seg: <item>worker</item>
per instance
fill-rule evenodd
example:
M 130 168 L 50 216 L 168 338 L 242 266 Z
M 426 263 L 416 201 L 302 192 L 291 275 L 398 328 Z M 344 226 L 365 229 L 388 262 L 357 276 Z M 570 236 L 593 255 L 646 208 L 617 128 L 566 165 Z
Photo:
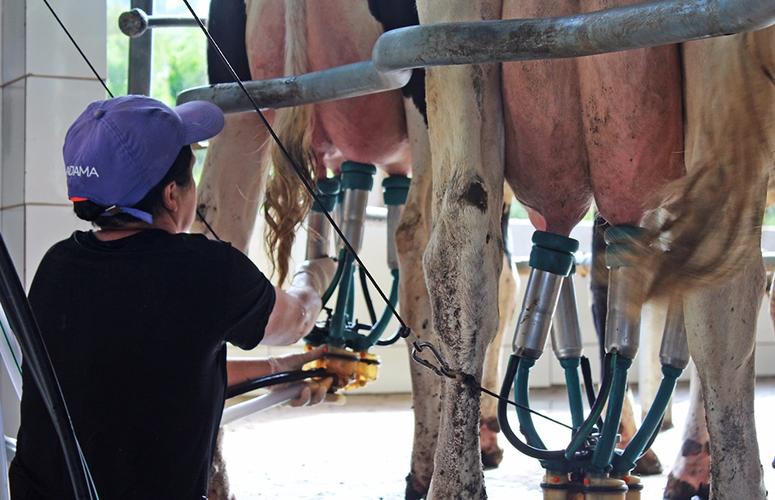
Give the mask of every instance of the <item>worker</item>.
M 55 245 L 44 255 L 30 288 L 29 299 L 72 419 L 73 425 L 100 497 L 104 500 L 131 499 L 206 499 L 209 468 L 228 386 L 283 370 L 294 370 L 323 355 L 321 350 L 277 359 L 226 361 L 226 341 L 247 351 L 261 344 L 290 346 L 311 330 L 321 308 L 321 295 L 333 277 L 335 266 L 329 257 L 303 263 L 286 291 L 273 286 L 247 257 L 227 243 L 209 240 L 204 235 L 187 233 L 194 220 L 197 204 L 191 144 L 210 139 L 221 131 L 225 123 L 221 110 L 209 102 L 191 102 L 173 108 L 148 97 L 131 95 L 91 103 L 67 131 L 63 151 L 68 194 L 77 216 L 95 225 L 95 231 L 78 231 Z M 62 451 L 41 394 L 24 366 L 18 451 L 9 471 L 13 500 L 66 499 L 73 495 Z M 294 404 L 320 403 L 331 384 L 330 378 L 308 383 Z

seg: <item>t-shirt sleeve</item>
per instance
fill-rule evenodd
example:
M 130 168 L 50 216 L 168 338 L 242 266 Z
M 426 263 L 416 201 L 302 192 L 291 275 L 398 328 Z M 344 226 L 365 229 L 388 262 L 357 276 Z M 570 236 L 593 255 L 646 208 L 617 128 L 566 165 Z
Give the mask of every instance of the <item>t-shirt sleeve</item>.
M 241 252 L 231 247 L 229 249 L 231 263 L 227 289 L 229 293 L 225 301 L 226 322 L 225 327 L 225 340 L 245 350 L 255 348 L 263 338 L 270 315 L 275 303 L 275 291 L 273 285 L 248 257 Z

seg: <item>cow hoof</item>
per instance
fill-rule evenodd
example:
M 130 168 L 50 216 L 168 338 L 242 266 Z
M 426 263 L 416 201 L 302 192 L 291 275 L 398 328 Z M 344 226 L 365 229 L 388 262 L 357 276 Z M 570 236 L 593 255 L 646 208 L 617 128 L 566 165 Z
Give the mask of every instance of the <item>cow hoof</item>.
M 690 484 L 682 480 L 675 478 L 671 473 L 668 477 L 668 482 L 664 492 L 663 498 L 669 500 L 691 500 L 697 498 L 701 500 L 708 500 L 710 496 L 709 493 L 709 484 L 701 484 L 696 488 Z
M 488 452 L 482 449 L 481 455 L 483 467 L 484 470 L 489 470 L 496 469 L 500 464 L 503 458 L 503 451 L 500 447 L 496 447 L 495 450 Z
M 405 500 L 420 500 L 425 499 L 429 488 L 422 488 L 415 484 L 414 475 L 411 473 L 407 475 L 406 480 L 407 485 L 405 492 Z
M 480 424 L 480 435 L 481 457 L 484 470 L 489 470 L 497 468 L 503 459 L 503 449 L 498 446 L 497 440 L 497 436 L 500 431 L 500 427 L 496 417 L 482 417 Z
M 640 476 L 657 475 L 662 473 L 663 469 L 660 461 L 656 454 L 650 449 L 636 462 L 636 466 L 633 470 L 633 474 Z

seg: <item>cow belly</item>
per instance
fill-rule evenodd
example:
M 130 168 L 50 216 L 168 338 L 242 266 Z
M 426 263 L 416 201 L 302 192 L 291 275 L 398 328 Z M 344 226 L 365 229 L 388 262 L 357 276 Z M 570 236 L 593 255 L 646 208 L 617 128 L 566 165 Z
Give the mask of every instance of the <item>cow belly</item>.
M 408 174 L 410 159 L 402 97 L 398 90 L 385 93 L 315 105 L 313 140 L 314 155 L 319 168 L 325 166 L 336 170 L 344 159 L 380 165 L 391 174 Z M 301 72 L 317 71 L 369 59 L 373 45 L 382 32 L 381 26 L 371 15 L 365 2 L 358 0 L 318 0 L 306 3 L 306 45 L 303 50 L 304 58 L 295 65 L 306 69 Z M 285 76 L 286 45 L 285 0 L 250 0 L 247 4 L 247 28 L 246 39 L 252 79 L 263 79 Z M 295 38 L 294 43 L 305 43 Z
M 246 46 L 251 75 L 254 80 L 268 79 L 283 76 L 284 61 L 285 27 L 285 10 L 283 0 L 246 0 Z
M 669 181 L 684 175 L 683 141 L 682 81 L 678 46 L 666 46 L 580 58 L 578 62 L 580 76 L 584 126 L 592 183 L 598 208 L 608 222 L 614 224 L 638 224 L 645 210 L 649 208 L 657 191 Z M 617 2 L 602 0 L 582 0 L 582 10 L 589 11 L 633 2 Z
M 520 201 L 531 209 L 531 220 L 540 229 L 566 235 L 581 219 L 589 208 L 592 192 L 589 180 L 588 163 L 581 118 L 580 86 L 576 59 L 503 64 L 502 72 L 506 135 L 505 157 L 506 178 Z M 518 1 L 506 0 L 503 7 L 503 18 L 545 17 L 578 13 L 578 2 L 571 0 L 550 3 L 543 0 Z
M 409 149 L 402 97 L 399 90 L 351 99 L 319 104 L 316 110 L 317 124 L 322 127 L 322 138 L 330 144 L 332 149 L 326 152 L 329 157 L 342 157 L 346 159 L 390 167 L 395 164 L 408 166 Z M 319 0 L 307 3 L 308 69 L 315 71 L 370 59 L 373 45 L 382 32 L 382 27 L 370 14 L 367 3 L 361 0 Z M 331 29 L 335 26 L 347 26 L 349 29 Z M 391 173 L 408 173 L 404 171 L 398 172 L 394 166 Z

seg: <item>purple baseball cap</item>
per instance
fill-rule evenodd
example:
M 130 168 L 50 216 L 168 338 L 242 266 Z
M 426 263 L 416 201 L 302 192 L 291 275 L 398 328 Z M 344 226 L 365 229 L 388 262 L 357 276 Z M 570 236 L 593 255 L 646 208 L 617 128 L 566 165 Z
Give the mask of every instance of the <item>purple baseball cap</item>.
M 88 200 L 107 208 L 106 215 L 121 211 L 152 224 L 152 215 L 132 207 L 162 180 L 183 147 L 216 136 L 224 127 L 223 111 L 210 102 L 194 101 L 172 108 L 157 100 L 141 95 L 129 95 L 106 100 L 92 102 L 70 127 L 66 135 L 63 150 L 69 198 L 73 202 Z

